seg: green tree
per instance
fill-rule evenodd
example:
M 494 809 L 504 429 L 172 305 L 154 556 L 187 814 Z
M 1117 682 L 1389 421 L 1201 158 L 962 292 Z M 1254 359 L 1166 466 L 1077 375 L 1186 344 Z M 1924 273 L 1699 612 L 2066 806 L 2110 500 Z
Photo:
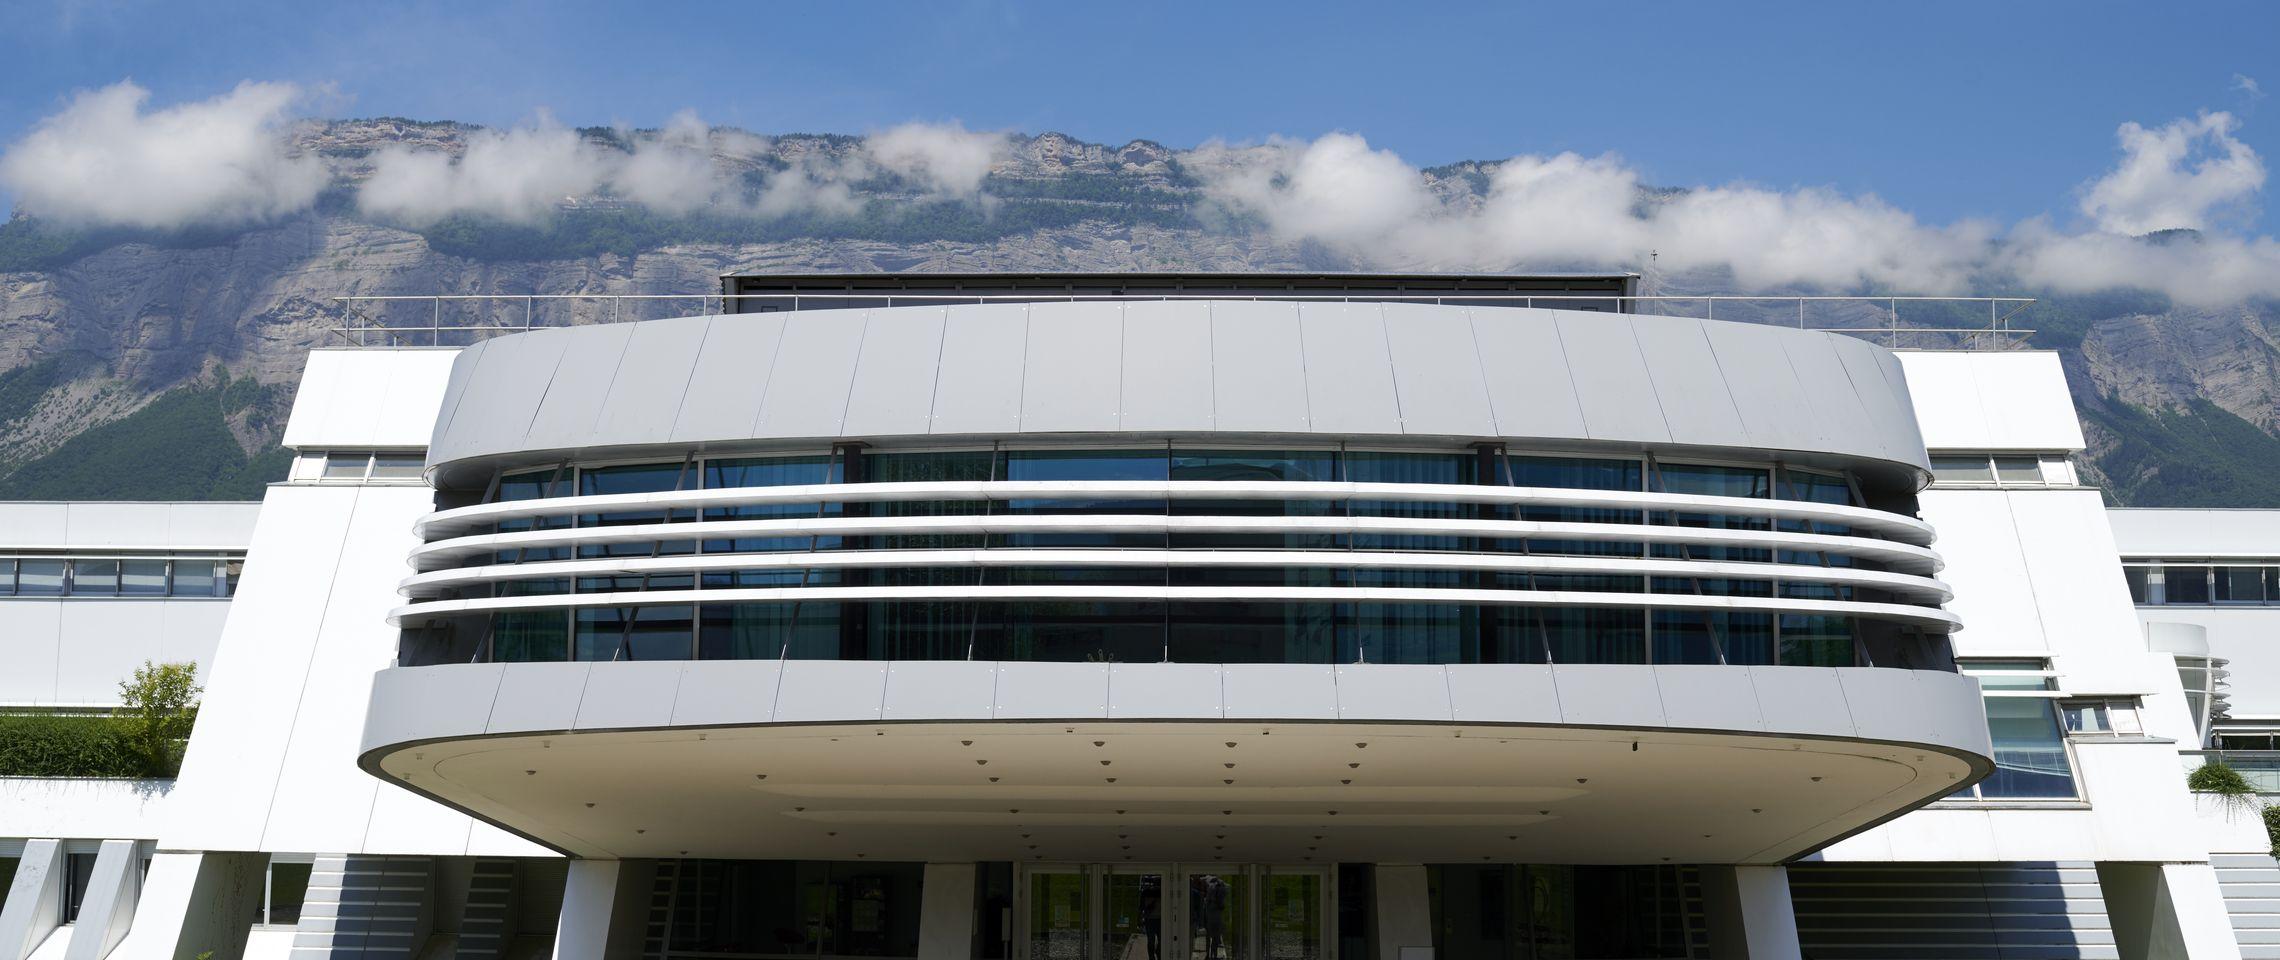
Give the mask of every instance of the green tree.
M 197 683 L 195 663 L 155 664 L 147 660 L 130 679 L 120 684 L 122 706 L 116 715 L 125 746 L 139 760 L 145 776 L 172 777 L 178 773 L 184 749 L 193 728 L 202 687 Z

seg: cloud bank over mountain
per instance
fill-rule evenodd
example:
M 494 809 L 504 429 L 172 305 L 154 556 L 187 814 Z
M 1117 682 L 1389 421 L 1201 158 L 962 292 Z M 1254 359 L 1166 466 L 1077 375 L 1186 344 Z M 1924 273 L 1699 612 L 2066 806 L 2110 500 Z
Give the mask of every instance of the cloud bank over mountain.
M 2076 190 L 2070 220 L 1928 222 L 1873 195 L 1740 183 L 1661 189 L 1618 155 L 1521 155 L 1479 164 L 1466 176 L 1436 175 L 1352 132 L 1245 144 L 1211 143 L 1176 155 L 1197 209 L 1227 212 L 1209 222 L 1253 225 L 1280 240 L 1318 244 L 1361 264 L 1411 269 L 1504 270 L 1557 267 L 1636 268 L 1649 260 L 1671 269 L 1725 271 L 1741 289 L 1889 290 L 1941 295 L 2024 286 L 2068 293 L 2137 286 L 2195 305 L 2280 296 L 2280 241 L 2246 232 L 2267 181 L 2264 160 L 2237 136 L 2241 120 L 2224 112 L 2207 112 L 2154 125 L 2122 124 L 2112 168 Z M 370 158 L 369 174 L 348 187 L 364 215 L 416 228 L 455 216 L 537 225 L 569 202 L 604 196 L 669 215 L 852 217 L 877 192 L 990 206 L 984 183 L 1015 143 L 1009 134 L 919 122 L 876 131 L 844 148 L 766 153 L 767 138 L 708 124 L 686 111 L 659 128 L 590 136 L 541 114 L 518 127 L 469 131 L 453 150 L 430 144 L 387 144 Z M 22 212 L 61 223 L 158 229 L 255 223 L 308 211 L 334 179 L 322 159 L 299 152 L 290 133 L 307 92 L 285 84 L 248 83 L 208 100 L 151 109 L 148 92 L 130 82 L 82 93 L 0 154 L 0 186 L 17 192 Z
M 130 80 L 80 94 L 0 154 L 0 184 L 17 193 L 22 211 L 63 221 L 162 229 L 201 224 L 236 224 L 269 220 L 308 209 L 330 177 L 320 160 L 288 153 L 284 133 L 305 92 L 291 84 L 248 82 L 212 99 L 148 110 L 149 91 Z

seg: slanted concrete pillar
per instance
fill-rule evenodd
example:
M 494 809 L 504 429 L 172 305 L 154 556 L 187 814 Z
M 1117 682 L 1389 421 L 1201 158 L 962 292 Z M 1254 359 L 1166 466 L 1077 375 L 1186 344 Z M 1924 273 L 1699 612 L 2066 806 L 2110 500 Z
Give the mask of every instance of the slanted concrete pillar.
M 252 915 L 261 902 L 266 853 L 161 852 L 154 855 L 148 875 L 137 894 L 136 920 L 124 941 L 114 950 L 114 956 L 136 960 L 190 960 L 210 951 L 211 960 L 242 960 Z
M 917 960 L 965 960 L 972 955 L 976 869 L 973 863 L 930 863 L 924 865 Z
M 131 840 L 106 840 L 101 844 L 75 925 L 74 935 L 65 953 L 65 960 L 104 960 L 127 935 L 135 916 L 142 879 L 138 843 Z
M 1379 946 L 1379 960 L 1402 960 L 1403 948 L 1429 950 L 1434 946 L 1426 866 L 1417 864 L 1377 864 L 1374 868 L 1375 909 Z
M 651 892 L 655 882 L 655 862 L 646 860 L 583 860 L 570 860 L 554 948 L 554 960 L 636 960 L 641 956 Z
M 2238 960 L 2241 956 L 2213 867 L 2205 863 L 2183 864 L 2100 862 L 2095 866 L 2121 960 Z
M 61 841 L 53 839 L 33 839 L 26 842 L 15 874 L 6 894 L 5 906 L 0 908 L 0 960 L 23 960 L 39 947 L 58 926 L 64 877 L 64 857 Z
M 1716 960 L 1800 960 L 1801 953 L 1786 867 L 1761 865 L 1707 866 L 1701 867 L 1705 915 L 1710 938 L 1710 956 Z

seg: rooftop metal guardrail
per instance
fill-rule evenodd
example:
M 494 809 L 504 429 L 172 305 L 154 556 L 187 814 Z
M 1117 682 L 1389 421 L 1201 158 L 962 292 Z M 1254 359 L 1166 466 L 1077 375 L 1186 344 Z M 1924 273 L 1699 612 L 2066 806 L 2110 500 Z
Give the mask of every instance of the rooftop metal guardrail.
M 1364 292 L 1328 294 L 1238 292 L 1056 293 L 1042 292 L 963 294 L 928 292 L 905 293 L 615 294 L 460 294 L 333 297 L 342 318 L 331 330 L 352 346 L 458 346 L 491 336 L 548 327 L 733 312 L 747 300 L 773 311 L 1026 302 L 1237 300 L 1438 304 L 1625 312 L 1766 323 L 1873 338 L 1893 347 L 1931 345 L 1947 349 L 2008 349 L 2037 331 L 2011 325 L 2036 299 L 2017 297 L 1983 297 L 1668 295 L 1642 296 L 1501 293 L 1484 291 L 1409 294 Z

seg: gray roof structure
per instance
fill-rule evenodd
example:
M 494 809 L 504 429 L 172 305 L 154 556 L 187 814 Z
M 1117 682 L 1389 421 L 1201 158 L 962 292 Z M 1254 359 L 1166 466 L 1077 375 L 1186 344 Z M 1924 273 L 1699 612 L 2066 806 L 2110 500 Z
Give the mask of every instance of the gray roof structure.
M 1178 438 L 1200 434 L 1501 441 L 1556 449 L 1613 447 L 1788 454 L 1802 460 L 1863 461 L 1898 482 L 1919 483 L 1929 467 L 1901 368 L 1893 353 L 1842 334 L 1676 317 L 1508 307 L 1250 300 L 1130 300 L 889 307 L 707 316 L 538 330 L 478 342 L 457 357 L 428 452 L 445 481 L 462 465 L 621 454 L 622 448 L 731 449 L 780 441 L 1006 438 L 1107 434 Z

